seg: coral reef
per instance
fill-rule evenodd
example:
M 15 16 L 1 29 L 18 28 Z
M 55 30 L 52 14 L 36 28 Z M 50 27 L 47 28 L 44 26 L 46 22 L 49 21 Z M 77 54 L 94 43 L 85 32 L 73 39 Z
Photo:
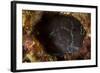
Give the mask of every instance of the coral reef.
M 45 11 L 43 12 L 43 11 L 30 11 L 30 10 L 24 10 L 22 11 L 22 24 L 23 24 L 23 27 L 22 28 L 23 28 L 23 34 L 22 34 L 22 37 L 23 37 L 23 44 L 22 47 L 23 47 L 23 58 L 22 59 L 25 64 L 26 62 L 67 61 L 67 60 L 85 60 L 85 59 L 91 59 L 91 14 L 88 13 L 82 13 L 80 12 L 80 13 L 78 12 L 77 14 L 76 12 L 46 12 Z M 41 42 L 41 39 L 40 38 L 42 37 L 40 36 L 41 32 L 37 30 L 39 28 L 39 29 L 43 30 L 42 34 L 45 31 L 47 32 L 47 30 L 46 29 L 48 29 L 50 32 L 51 30 L 56 29 L 54 27 L 61 27 L 62 29 L 65 29 L 65 26 L 61 27 L 62 25 L 57 26 L 57 24 L 65 24 L 66 23 L 66 21 L 61 21 L 62 20 L 62 18 L 65 18 L 66 19 L 66 18 L 69 18 L 69 19 L 66 20 L 70 20 L 68 21 L 69 23 L 74 22 L 73 24 L 74 28 L 76 28 L 76 29 L 74 29 L 72 28 L 72 25 L 71 24 L 66 27 L 66 29 L 68 29 L 66 32 L 66 35 L 64 31 L 64 37 L 63 37 L 63 31 L 62 32 L 60 31 L 59 32 L 55 32 L 56 34 L 61 32 L 62 34 L 60 36 L 62 35 L 62 37 L 60 37 L 62 39 L 62 37 L 65 38 L 65 43 L 64 43 L 64 38 L 63 41 L 62 41 L 59 44 L 62 42 L 64 46 L 64 44 L 67 44 L 66 41 L 68 41 L 68 39 L 70 44 L 72 43 L 72 46 L 74 46 L 74 45 L 76 46 L 75 44 L 78 44 L 78 50 L 74 52 L 74 51 L 70 51 L 68 52 L 68 49 L 65 51 L 63 53 L 61 52 L 63 48 L 65 48 L 66 47 L 67 48 L 67 46 L 65 46 L 61 48 L 61 46 L 57 45 L 58 49 L 56 47 L 53 47 L 53 50 L 49 49 L 49 51 L 51 51 L 51 52 L 49 52 L 46 50 L 47 49 L 47 47 L 45 47 L 45 45 L 43 44 L 44 41 Z M 45 19 L 46 19 L 46 22 L 45 23 L 47 23 L 47 24 L 45 24 L 46 26 L 51 27 L 48 25 L 50 22 L 51 21 L 53 20 L 56 21 L 55 23 L 57 23 L 57 24 L 54 24 L 55 26 L 53 27 L 52 25 L 52 28 L 50 28 L 50 30 L 48 28 L 45 29 L 45 27 L 43 25 L 44 20 L 42 20 L 45 14 Z M 61 54 L 57 55 L 52 54 L 53 52 L 55 53 L 55 51 L 57 51 L 57 53 L 56 54 L 61 53 Z M 82 31 L 82 34 L 85 34 L 82 36 L 77 33 L 80 33 Z M 57 18 L 59 18 L 56 20 L 55 17 L 58 16 Z M 47 43 L 47 41 L 46 42 L 47 44 L 50 44 L 50 42 L 48 41 L 49 43 Z M 79 23 L 78 27 L 77 24 L 74 23 Z M 48 47 L 52 47 L 51 45 L 48 46 Z M 70 17 L 72 17 L 72 20 L 70 19 Z M 48 38 L 45 36 L 43 38 Z M 78 39 L 78 38 L 82 37 L 81 39 Z M 76 19 L 78 22 L 75 22 Z M 72 41 L 76 42 L 73 44 L 73 42 Z M 78 31 L 75 33 L 76 30 Z M 70 35 L 69 37 L 66 36 Z M 59 17 L 59 14 L 61 17 Z M 43 26 L 41 29 L 41 26 Z M 59 37 L 59 35 L 56 36 Z M 60 42 L 57 40 L 57 42 Z M 73 48 L 70 48 L 72 50 Z M 58 19 L 59 21 L 57 22 Z M 67 17 L 70 16 L 70 17 Z M 38 27 L 37 27 L 38 24 Z M 43 27 L 44 27 L 44 30 Z M 73 32 L 72 29 L 73 29 Z M 69 32 L 69 31 L 71 31 Z M 76 38 L 75 37 L 76 36 Z M 67 40 L 66 39 L 67 38 Z M 53 16 L 53 17 L 52 16 Z M 60 21 L 61 21 L 61 22 Z M 59 28 L 60 29 L 60 28 Z M 70 29 L 70 30 L 69 29 Z M 68 31 L 69 30 L 69 31 Z M 78 35 L 78 36 L 77 35 Z M 74 38 L 73 37 L 74 37 Z M 77 38 L 77 39 L 76 38 Z M 59 48 L 60 47 L 60 48 Z M 59 49 L 60 49 L 60 50 Z M 59 51 L 58 51 L 59 50 Z

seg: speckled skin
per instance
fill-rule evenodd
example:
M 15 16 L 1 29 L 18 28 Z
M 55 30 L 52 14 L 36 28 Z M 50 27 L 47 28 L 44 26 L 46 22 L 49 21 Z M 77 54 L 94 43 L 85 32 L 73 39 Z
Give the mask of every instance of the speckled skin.
M 68 15 L 66 16 L 58 13 L 48 12 L 44 12 L 43 16 L 42 17 L 40 22 L 36 25 L 35 26 L 35 30 L 34 28 L 35 34 L 35 35 L 43 45 L 45 47 L 45 51 L 50 54 L 56 56 L 62 56 L 66 53 L 72 53 L 77 51 L 82 47 L 83 41 L 85 35 L 85 31 L 83 27 L 80 22 L 81 21 L 79 21 L 74 17 L 70 15 Z

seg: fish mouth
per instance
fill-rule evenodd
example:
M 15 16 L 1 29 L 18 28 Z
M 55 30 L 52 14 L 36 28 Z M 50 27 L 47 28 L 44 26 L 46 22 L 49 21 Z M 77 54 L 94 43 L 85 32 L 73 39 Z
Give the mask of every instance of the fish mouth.
M 67 46 L 66 52 L 69 53 L 73 53 L 78 51 L 79 49 L 79 47 L 73 46 L 69 46 L 68 48 Z

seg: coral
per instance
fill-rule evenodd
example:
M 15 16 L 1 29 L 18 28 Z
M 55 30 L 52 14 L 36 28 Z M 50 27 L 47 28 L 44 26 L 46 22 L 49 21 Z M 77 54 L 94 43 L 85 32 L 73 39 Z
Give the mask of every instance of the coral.
M 23 39 L 23 61 L 24 63 L 29 62 L 37 62 L 54 61 L 75 60 L 80 60 L 91 59 L 91 27 L 90 29 L 91 25 L 91 14 L 87 13 L 75 12 L 47 12 L 47 15 L 45 11 L 44 12 L 42 11 L 37 11 L 23 10 L 22 13 L 22 17 L 23 31 L 23 35 L 22 33 Z M 45 14 L 46 14 L 45 18 L 47 22 L 49 22 L 53 19 L 52 16 L 53 14 L 53 16 L 60 15 L 65 17 L 65 18 L 69 16 L 73 17 L 74 18 L 79 22 L 80 22 L 80 26 L 77 27 L 75 26 L 78 26 L 74 23 L 76 22 L 72 23 L 74 27 L 76 27 L 76 29 L 73 29 L 72 27 L 72 25 L 67 26 L 68 28 L 63 27 L 59 28 L 59 29 L 63 30 L 62 29 L 66 30 L 68 34 L 64 34 L 65 35 L 64 36 L 62 36 L 63 34 L 61 35 L 62 37 L 66 37 L 65 36 L 66 35 L 70 35 L 67 40 L 67 41 L 69 40 L 70 44 L 71 42 L 73 47 L 73 42 L 71 41 L 77 41 L 74 43 L 79 45 L 78 50 L 74 52 L 75 51 L 67 52 L 67 51 L 60 55 L 61 54 L 57 55 L 54 55 L 50 54 L 55 50 L 49 50 L 52 52 L 50 53 L 49 53 L 45 50 L 47 49 L 44 45 L 39 38 L 42 38 L 40 37 L 36 37 L 42 34 L 36 29 L 38 24 L 43 23 L 42 19 L 44 15 Z M 81 43 L 78 38 L 74 40 L 75 36 L 79 33 L 82 32 L 83 36 L 84 36 L 83 39 L 81 38 Z M 51 28 L 50 31 L 55 27 L 58 27 L 63 25 L 61 25 L 57 26 L 55 23 L 55 26 Z M 58 33 L 61 31 L 58 32 L 58 29 L 57 32 L 53 33 L 53 32 L 49 34 L 51 35 L 55 35 L 55 33 Z M 62 50 L 60 47 L 61 50 L 59 51 L 56 50 L 58 50 L 56 47 L 54 48 L 58 53 L 59 52 Z M 78 29 L 79 29 L 76 34 L 75 31 Z M 39 28 L 40 29 L 42 25 L 37 27 Z M 61 22 L 56 22 L 54 22 L 58 24 Z M 59 21 L 61 20 L 60 16 L 59 18 Z M 52 26 L 48 26 L 46 23 L 46 26 L 50 27 Z M 45 29 L 45 28 L 41 30 L 43 30 L 44 32 Z M 79 39 L 81 36 L 78 36 Z M 70 49 L 73 49 L 71 46 Z M 66 22 L 63 22 L 60 24 L 64 23 Z M 63 43 L 63 45 L 65 44 L 67 43 Z M 49 46 L 47 47 L 51 47 L 53 46 Z M 71 19 L 73 20 L 72 22 L 75 20 Z M 57 35 L 58 37 L 59 37 L 59 35 Z M 79 44 L 83 43 L 82 44 L 82 45 Z M 46 18 L 49 17 L 48 19 Z M 71 20 L 70 18 L 70 20 L 69 23 Z M 68 32 L 71 31 L 70 33 Z M 59 39 L 57 41 L 59 40 L 62 41 Z M 49 40 L 48 42 L 50 43 Z M 72 32 L 72 28 L 73 30 Z M 62 42 L 64 42 L 63 40 Z M 81 26 L 83 27 L 80 27 Z M 49 30 L 47 27 L 46 30 L 47 28 Z M 45 36 L 44 37 L 45 39 Z

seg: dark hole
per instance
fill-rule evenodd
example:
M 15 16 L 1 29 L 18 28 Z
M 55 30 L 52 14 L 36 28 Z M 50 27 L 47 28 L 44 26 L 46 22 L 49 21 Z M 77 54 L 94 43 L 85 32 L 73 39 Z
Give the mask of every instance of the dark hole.
M 58 13 L 54 12 L 44 12 L 42 17 L 41 20 L 42 21 L 39 21 L 35 26 L 35 30 L 34 28 L 33 33 L 44 47 L 45 47 L 45 51 L 50 54 L 56 56 L 63 56 L 64 54 L 64 53 L 68 52 L 68 48 L 71 44 L 72 43 L 72 45 L 79 48 L 82 46 L 82 41 L 85 35 L 84 33 L 84 35 L 80 35 L 81 28 L 84 32 L 85 31 L 82 26 L 80 22 L 81 21 L 78 21 L 75 17 L 68 15 L 69 16 L 62 15 Z M 71 52 L 71 53 L 75 52 L 73 50 L 75 50 L 74 47 L 73 47 Z M 53 36 L 50 36 L 51 31 L 52 32 L 55 32 L 51 35 Z M 35 33 L 39 32 L 39 35 L 38 35 Z M 71 35 L 71 30 L 73 30 L 72 33 Z M 74 31 L 77 31 L 75 34 Z M 71 28 L 73 27 L 74 29 Z M 76 36 L 77 34 L 77 38 Z M 73 43 L 71 42 L 73 41 Z M 62 27 L 64 28 L 61 28 Z

